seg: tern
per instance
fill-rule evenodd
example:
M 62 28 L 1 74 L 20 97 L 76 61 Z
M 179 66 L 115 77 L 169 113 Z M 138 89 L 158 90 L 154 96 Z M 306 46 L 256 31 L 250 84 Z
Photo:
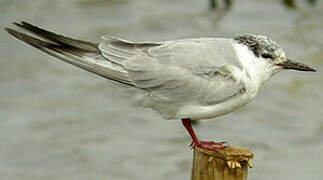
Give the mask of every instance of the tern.
M 138 90 L 139 94 L 132 94 L 142 107 L 153 109 L 165 119 L 180 119 L 192 139 L 191 147 L 216 151 L 227 147 L 222 143 L 207 141 L 200 141 L 194 131 L 191 124 L 192 120 L 210 119 L 218 117 L 239 109 L 253 100 L 261 86 L 276 73 L 282 70 L 315 71 L 314 69 L 304 64 L 288 59 L 283 50 L 279 45 L 265 36 L 246 34 L 236 36 L 232 38 L 207 38 L 185 39 L 160 42 L 132 42 L 103 35 L 101 43 L 93 43 L 74 39 L 57 34 L 25 22 L 12 23 L 28 33 L 23 33 L 11 28 L 5 28 L 6 31 L 15 37 L 46 53 L 58 58 L 66 62 L 110 80 L 120 83 Z

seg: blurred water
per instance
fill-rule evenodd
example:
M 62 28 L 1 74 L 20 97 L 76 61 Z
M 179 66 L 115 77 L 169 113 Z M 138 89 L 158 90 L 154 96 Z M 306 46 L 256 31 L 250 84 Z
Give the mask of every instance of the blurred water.
M 267 35 L 281 44 L 291 58 L 302 60 L 318 69 L 317 73 L 284 72 L 277 75 L 265 85 L 254 102 L 242 110 L 212 121 L 203 121 L 196 128 L 202 139 L 215 140 L 225 140 L 252 150 L 255 154 L 254 169 L 250 170 L 249 180 L 286 179 L 305 179 L 318 180 L 323 178 L 322 166 L 323 156 L 323 113 L 322 109 L 323 95 L 323 75 L 321 70 L 323 65 L 323 4 L 321 0 L 313 7 L 303 2 L 299 2 L 297 9 L 291 10 L 283 6 L 280 1 L 258 0 L 246 0 L 234 1 L 232 7 L 227 11 L 209 11 L 208 2 L 200 0 L 62 0 L 36 0 L 32 1 L 10 0 L 0 0 L 0 27 L 9 26 L 12 21 L 25 20 L 76 38 L 97 42 L 101 35 L 107 34 L 132 40 L 165 40 L 189 37 L 223 36 L 228 37 L 244 32 Z M 180 121 L 163 121 L 159 116 L 152 112 L 131 107 L 106 80 L 66 64 L 12 38 L 2 30 L 0 36 L 0 179 L 50 180 L 65 179 L 102 179 L 125 180 L 165 179 L 188 180 L 190 175 L 192 152 L 188 147 L 189 139 Z

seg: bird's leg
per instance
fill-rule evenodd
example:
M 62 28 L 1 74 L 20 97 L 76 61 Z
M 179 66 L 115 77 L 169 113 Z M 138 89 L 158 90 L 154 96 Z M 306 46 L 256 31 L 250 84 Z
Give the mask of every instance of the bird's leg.
M 184 126 L 190 135 L 192 139 L 192 143 L 190 145 L 194 150 L 197 147 L 204 149 L 211 150 L 211 151 L 215 151 L 223 149 L 227 146 L 223 145 L 227 143 L 223 142 L 219 142 L 207 141 L 199 141 L 192 127 L 192 120 L 190 119 L 182 119 L 182 122 Z
M 189 145 L 193 148 L 195 148 L 199 142 L 199 141 L 192 127 L 192 126 L 191 122 L 192 123 L 191 119 L 182 119 L 182 122 L 184 126 L 190 135 L 192 140 L 191 144 Z

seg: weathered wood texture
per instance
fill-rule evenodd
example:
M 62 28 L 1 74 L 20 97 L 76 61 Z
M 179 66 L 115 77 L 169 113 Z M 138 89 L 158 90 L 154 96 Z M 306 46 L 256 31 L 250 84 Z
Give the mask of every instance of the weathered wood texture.
M 250 161 L 253 157 L 253 154 L 248 150 L 236 147 L 228 147 L 223 150 L 215 151 L 210 151 L 198 148 L 194 149 L 193 166 L 191 180 L 247 180 L 248 167 L 252 167 Z

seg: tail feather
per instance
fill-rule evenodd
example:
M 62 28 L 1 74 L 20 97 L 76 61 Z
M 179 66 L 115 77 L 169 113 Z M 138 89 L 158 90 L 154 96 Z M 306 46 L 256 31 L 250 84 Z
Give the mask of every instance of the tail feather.
M 108 79 L 132 86 L 134 86 L 126 71 L 125 71 L 118 65 L 114 64 L 101 56 L 101 54 L 97 47 L 94 43 L 76 40 L 59 35 L 50 32 L 31 25 L 23 22 L 24 29 L 31 31 L 37 36 L 33 37 L 10 28 L 4 28 L 7 32 L 18 39 L 23 41 L 29 44 L 34 47 L 39 49 L 45 52 L 66 62 Z M 45 38 L 43 40 L 36 37 Z

